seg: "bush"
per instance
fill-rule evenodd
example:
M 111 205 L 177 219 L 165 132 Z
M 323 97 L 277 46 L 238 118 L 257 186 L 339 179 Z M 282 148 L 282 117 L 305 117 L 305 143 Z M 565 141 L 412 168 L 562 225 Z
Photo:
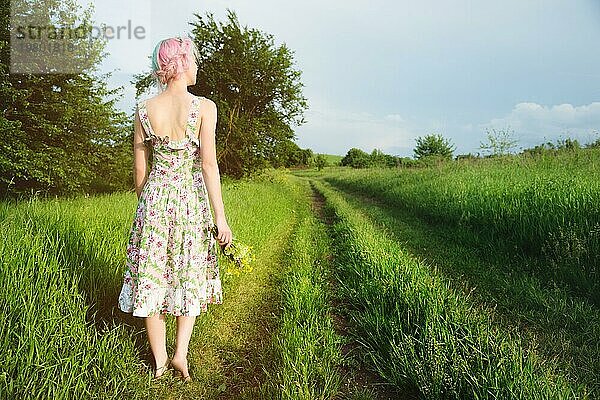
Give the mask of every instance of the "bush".
M 341 166 L 350 166 L 354 168 L 365 168 L 370 166 L 371 162 L 369 154 L 360 149 L 356 148 L 351 148 L 344 157 L 341 161 Z
M 427 156 L 437 155 L 442 157 L 451 159 L 452 157 L 453 149 L 449 141 L 438 134 L 432 134 L 424 137 L 419 137 L 416 139 L 417 145 L 414 151 L 416 158 L 420 159 Z

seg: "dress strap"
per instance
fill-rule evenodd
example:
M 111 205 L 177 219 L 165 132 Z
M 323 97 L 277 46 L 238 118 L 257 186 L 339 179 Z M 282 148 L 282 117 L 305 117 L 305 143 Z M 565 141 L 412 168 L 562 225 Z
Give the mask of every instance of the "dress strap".
M 153 134 L 154 133 L 149 123 L 146 107 L 145 100 L 142 100 L 137 103 L 137 110 L 143 129 L 143 134 L 144 138 L 143 141 L 146 142 L 150 141 Z
M 187 126 L 187 134 L 191 141 L 195 143 L 198 147 L 200 145 L 200 141 L 198 136 L 196 134 L 195 129 L 198 118 L 200 113 L 199 112 L 200 100 L 203 96 L 195 96 L 194 94 L 194 98 L 192 102 Z

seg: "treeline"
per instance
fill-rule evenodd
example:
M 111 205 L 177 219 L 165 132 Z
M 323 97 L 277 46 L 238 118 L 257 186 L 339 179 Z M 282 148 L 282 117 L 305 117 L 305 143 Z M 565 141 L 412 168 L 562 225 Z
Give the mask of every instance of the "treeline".
M 383 153 L 380 149 L 374 149 L 370 154 L 358 148 L 351 148 L 341 160 L 339 165 L 357 168 L 382 167 L 425 167 L 446 162 L 483 159 L 499 157 L 523 156 L 555 155 L 561 152 L 573 152 L 583 149 L 600 148 L 600 138 L 592 142 L 581 145 L 577 139 L 558 139 L 554 142 L 548 142 L 525 149 L 517 153 L 511 153 L 510 150 L 515 147 L 517 141 L 507 138 L 505 129 L 488 134 L 488 142 L 480 144 L 480 148 L 488 154 L 473 153 L 454 155 L 454 147 L 449 140 L 438 134 L 427 135 L 416 139 L 417 143 L 413 151 L 416 158 L 402 157 Z
M 10 2 L 4 0 L 0 6 L 0 101 L 3 106 L 0 122 L 2 137 L 0 144 L 0 197 L 65 196 L 132 190 L 133 134 L 134 109 L 129 113 L 119 111 L 115 104 L 122 96 L 123 86 L 110 91 L 106 84 L 110 74 L 98 75 L 97 69 L 106 55 L 103 42 L 93 43 L 87 68 L 77 69 L 78 73 L 11 73 L 10 20 Z M 217 154 L 221 175 L 235 178 L 248 177 L 269 167 L 307 166 L 312 164 L 313 156 L 311 149 L 302 149 L 295 142 L 293 126 L 304 123 L 303 113 L 307 106 L 301 90 L 300 71 L 294 70 L 292 52 L 284 45 L 274 46 L 272 36 L 257 30 L 241 27 L 234 12 L 229 11 L 226 23 L 216 23 L 210 13 L 206 18 L 194 13 L 192 36 L 201 52 L 197 85 L 189 88 L 192 93 L 208 97 L 216 102 L 219 112 L 216 136 Z M 85 10 L 75 2 L 61 2 L 38 0 L 19 4 L 20 10 L 26 16 L 29 9 L 41 18 L 42 13 L 48 26 L 72 26 L 72 21 L 79 20 L 82 28 L 94 26 Z M 151 97 L 143 93 L 154 84 L 149 71 L 133 77 L 138 96 Z M 49 60 L 40 59 L 40 66 L 47 67 Z
M 351 148 L 340 162 L 340 166 L 350 166 L 354 168 L 383 167 L 397 167 L 415 165 L 416 161 L 407 157 L 401 157 L 393 155 L 385 154 L 379 149 L 374 149 L 370 154 L 358 148 Z

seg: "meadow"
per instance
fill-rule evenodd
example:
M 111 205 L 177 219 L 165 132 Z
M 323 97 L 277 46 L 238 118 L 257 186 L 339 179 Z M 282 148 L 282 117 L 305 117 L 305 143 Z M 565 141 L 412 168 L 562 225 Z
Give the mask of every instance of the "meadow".
M 372 306 L 372 310 L 355 311 L 355 319 L 365 335 L 372 336 L 369 353 L 377 362 L 372 365 L 390 379 L 426 393 L 433 387 L 433 397 L 476 398 L 595 398 L 600 392 L 600 335 L 599 291 L 600 185 L 597 179 L 600 154 L 596 149 L 550 156 L 501 158 L 450 163 L 431 168 L 394 170 L 387 169 L 343 170 L 323 174 L 305 173 L 306 178 L 316 178 L 342 228 L 334 243 L 351 246 L 335 251 L 350 298 L 359 304 Z M 464 358 L 475 350 L 468 345 L 473 340 L 495 366 L 470 365 Z M 409 267 L 411 261 L 403 259 L 405 254 L 426 265 Z M 499 382 L 504 377 L 513 377 L 492 389 L 487 382 Z M 415 365 L 429 365 L 422 374 L 415 374 Z M 483 319 L 477 323 L 463 320 L 464 316 Z M 469 365 L 463 375 L 453 368 Z M 416 359 L 403 361 L 409 352 L 416 354 Z M 503 375 L 503 368 L 512 368 L 514 372 Z
M 222 187 L 229 223 L 237 240 L 253 246 L 256 256 L 253 272 L 238 276 L 222 275 L 225 301 L 197 319 L 190 345 L 189 364 L 195 382 L 185 386 L 170 377 L 160 382 L 151 382 L 153 364 L 142 321 L 117 309 L 125 258 L 125 246 L 137 199 L 132 192 L 90 197 L 1 203 L 0 277 L 6 290 L 0 292 L 1 355 L 0 398 L 68 398 L 347 399 L 423 398 L 440 399 L 548 399 L 595 398 L 600 396 L 600 281 L 598 274 L 600 248 L 600 184 L 597 179 L 600 156 L 596 149 L 534 158 L 512 157 L 451 163 L 437 167 L 398 169 L 272 171 L 254 180 L 226 181 Z M 174 317 L 167 317 L 169 352 L 173 353 Z

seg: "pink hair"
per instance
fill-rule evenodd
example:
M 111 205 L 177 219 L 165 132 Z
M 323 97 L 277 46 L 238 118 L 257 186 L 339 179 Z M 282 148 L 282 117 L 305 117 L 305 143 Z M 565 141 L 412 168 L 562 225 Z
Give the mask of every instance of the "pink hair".
M 192 39 L 188 37 L 183 38 L 178 37 L 161 40 L 154 49 L 152 60 L 152 67 L 154 75 L 161 85 L 167 84 L 171 79 L 175 79 L 182 73 L 189 69 L 192 64 L 192 57 L 198 58 L 198 51 Z

